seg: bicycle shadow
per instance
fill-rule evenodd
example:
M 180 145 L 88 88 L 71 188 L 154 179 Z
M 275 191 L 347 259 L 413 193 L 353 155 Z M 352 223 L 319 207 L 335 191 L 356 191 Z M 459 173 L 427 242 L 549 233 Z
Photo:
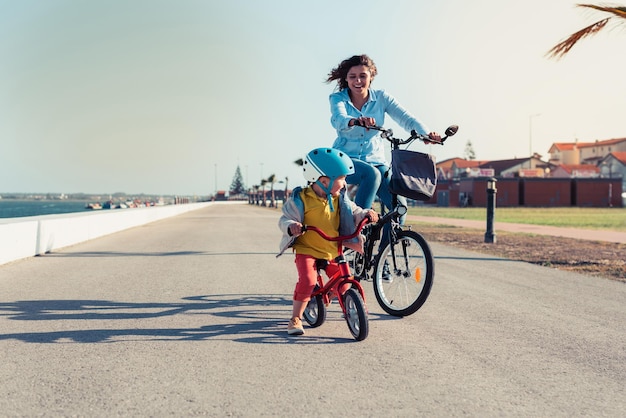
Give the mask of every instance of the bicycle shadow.
M 68 328 L 63 330 L 21 332 L 0 334 L 0 340 L 17 340 L 27 343 L 54 344 L 65 343 L 93 344 L 98 343 L 114 343 L 134 341 L 197 341 L 228 340 L 236 342 L 258 344 L 319 344 L 355 342 L 346 328 L 346 335 L 337 337 L 306 335 L 295 338 L 287 335 L 286 329 L 292 303 L 291 297 L 283 295 L 263 295 L 226 294 L 185 297 L 180 303 L 139 303 L 102 300 L 37 300 L 0 303 L 0 317 L 10 321 L 51 321 L 50 328 Z M 208 324 L 195 327 L 149 327 L 157 318 L 172 317 L 180 315 L 206 315 Z M 94 327 L 90 326 L 87 321 L 93 321 Z M 120 326 L 109 326 L 118 322 Z M 104 326 L 98 327 L 100 321 Z

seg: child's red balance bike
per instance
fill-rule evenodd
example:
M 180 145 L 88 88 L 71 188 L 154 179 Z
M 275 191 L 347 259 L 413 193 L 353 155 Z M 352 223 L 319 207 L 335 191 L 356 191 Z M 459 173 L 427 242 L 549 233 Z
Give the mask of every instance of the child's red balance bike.
M 320 260 L 316 263 L 317 269 L 317 283 L 303 315 L 307 323 L 312 327 L 317 327 L 323 324 L 326 318 L 327 308 L 333 298 L 337 297 L 349 329 L 354 338 L 359 341 L 364 340 L 368 334 L 368 316 L 363 288 L 358 281 L 354 279 L 349 266 L 343 254 L 343 242 L 358 236 L 362 229 L 370 220 L 367 216 L 359 224 L 355 232 L 348 236 L 330 237 L 321 230 L 314 226 L 304 226 L 302 230 L 315 232 L 328 241 L 338 242 L 338 256 L 335 260 L 339 266 L 338 272 L 327 278 L 329 279 L 325 284 L 321 272 L 329 263 L 325 260 Z M 341 293 L 347 286 L 351 287 Z

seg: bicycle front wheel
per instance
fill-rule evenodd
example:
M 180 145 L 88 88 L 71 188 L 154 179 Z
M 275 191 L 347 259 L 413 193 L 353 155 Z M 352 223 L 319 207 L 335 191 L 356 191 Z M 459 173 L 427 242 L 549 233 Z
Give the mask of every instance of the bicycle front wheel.
M 358 341 L 364 340 L 368 336 L 369 329 L 367 313 L 364 301 L 358 291 L 353 288 L 349 288 L 343 296 L 345 309 L 344 315 L 349 329 L 354 338 Z
M 428 297 L 432 287 L 434 275 L 434 261 L 429 245 L 421 235 L 413 231 L 399 231 L 397 235 L 397 240 L 394 244 L 390 243 L 380 251 L 374 272 L 374 290 L 377 301 L 384 311 L 391 315 L 401 317 L 413 314 L 423 305 Z

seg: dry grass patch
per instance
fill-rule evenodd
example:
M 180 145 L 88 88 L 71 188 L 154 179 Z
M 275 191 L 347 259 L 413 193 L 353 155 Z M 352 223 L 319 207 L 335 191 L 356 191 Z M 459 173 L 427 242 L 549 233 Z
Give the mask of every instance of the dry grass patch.
M 484 243 L 484 231 L 472 229 L 441 225 L 421 224 L 413 224 L 413 229 L 419 232 L 430 242 L 436 242 L 469 250 L 515 260 L 523 261 L 557 269 L 571 271 L 594 276 L 602 277 L 626 283 L 626 244 L 581 240 L 569 238 L 496 231 L 496 244 L 490 244 Z

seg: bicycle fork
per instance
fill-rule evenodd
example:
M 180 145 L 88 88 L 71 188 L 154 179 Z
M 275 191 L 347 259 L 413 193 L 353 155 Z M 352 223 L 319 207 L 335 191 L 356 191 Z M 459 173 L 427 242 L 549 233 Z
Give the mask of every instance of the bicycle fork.
M 404 260 L 404 266 L 400 266 L 398 269 L 397 245 L 399 242 L 397 232 L 398 225 L 392 225 L 389 232 L 389 244 L 391 256 L 391 266 L 394 275 L 396 275 L 400 272 L 403 271 L 408 272 L 409 268 L 408 261 L 408 256 L 406 242 L 402 241 L 402 252 L 401 259 Z M 402 267 L 405 269 L 402 271 Z
M 318 289 L 312 293 L 311 298 L 321 295 L 325 305 L 329 305 L 334 294 L 336 295 L 343 313 L 345 314 L 346 310 L 343 295 L 350 286 L 356 289 L 362 298 L 367 310 L 366 300 L 364 291 L 359 281 L 357 281 L 351 273 L 347 262 L 344 257 L 340 256 L 337 260 L 339 267 L 339 271 L 329 278 L 328 282 L 324 283 L 321 271 L 325 271 L 328 261 L 324 260 L 317 260 L 316 264 L 317 272 L 317 279 Z M 344 293 L 340 290 L 345 287 Z

